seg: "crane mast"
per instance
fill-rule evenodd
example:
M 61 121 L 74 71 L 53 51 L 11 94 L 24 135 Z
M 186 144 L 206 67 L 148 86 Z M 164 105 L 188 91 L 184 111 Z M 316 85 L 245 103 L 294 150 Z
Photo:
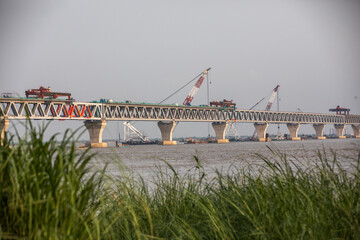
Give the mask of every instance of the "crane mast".
M 198 91 L 203 81 L 208 73 L 208 71 L 212 68 L 208 68 L 202 73 L 200 77 L 195 84 L 186 98 L 183 103 L 183 105 L 190 105 L 194 97 Z

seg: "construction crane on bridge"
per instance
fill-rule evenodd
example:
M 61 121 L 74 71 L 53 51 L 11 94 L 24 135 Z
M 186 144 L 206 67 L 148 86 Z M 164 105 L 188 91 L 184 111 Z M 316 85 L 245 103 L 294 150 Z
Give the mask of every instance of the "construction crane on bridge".
M 183 103 L 183 105 L 191 105 L 191 103 L 194 97 L 198 91 L 203 81 L 211 68 L 209 68 L 207 69 L 188 82 L 184 85 L 178 89 L 173 93 L 160 102 L 159 102 L 160 104 L 164 102 L 168 99 L 170 98 L 188 85 L 192 82 L 198 78 L 198 79 L 194 86 L 189 93 Z
M 265 111 L 269 111 L 270 110 L 275 99 L 278 93 L 278 89 L 280 86 L 281 85 L 277 85 L 273 90 L 270 98 L 266 106 Z M 264 98 L 261 100 L 252 107 L 251 106 L 250 110 L 252 109 L 261 102 Z M 251 139 L 254 139 L 256 134 L 256 130 L 254 130 L 253 134 Z M 279 129 L 279 126 L 278 127 Z
M 194 97 L 198 91 L 200 87 L 203 82 L 203 81 L 211 68 L 209 68 L 204 71 L 203 72 L 200 77 L 195 84 L 187 96 L 183 103 L 183 105 L 191 105 L 191 103 Z
M 183 103 L 183 105 L 185 105 L 190 106 L 192 101 L 194 97 L 198 91 L 208 73 L 211 69 L 211 67 L 209 67 L 190 81 L 178 89 L 173 93 L 160 102 L 158 103 L 160 104 L 164 102 L 170 98 L 188 85 L 192 82 L 198 78 L 197 82 L 195 84 L 185 99 Z M 207 104 L 209 104 L 209 83 L 208 81 L 207 97 L 208 99 Z M 209 124 L 208 127 L 208 131 L 210 131 L 209 128 Z M 176 125 L 176 127 L 178 123 L 177 121 Z M 210 132 L 209 135 L 210 137 Z
M 278 92 L 278 87 L 279 89 L 280 85 L 277 85 L 273 90 L 272 94 L 265 109 L 265 111 L 269 111 L 271 108 L 276 96 L 277 96 Z
M 278 94 L 278 89 L 280 86 L 281 85 L 277 85 L 273 90 L 265 109 L 265 111 L 269 111 L 270 110 L 275 99 Z M 234 134 L 234 135 L 239 137 L 239 135 L 236 130 L 235 125 L 234 127 L 235 122 L 230 122 L 228 127 L 226 131 L 226 135 L 228 135 L 230 132 L 231 130 Z M 265 98 L 264 96 L 263 98 L 250 108 L 249 110 L 251 110 L 256 106 L 262 102 Z M 256 134 L 256 130 L 255 130 L 252 135 L 251 139 L 254 139 Z M 278 135 L 280 134 L 279 125 L 278 127 Z

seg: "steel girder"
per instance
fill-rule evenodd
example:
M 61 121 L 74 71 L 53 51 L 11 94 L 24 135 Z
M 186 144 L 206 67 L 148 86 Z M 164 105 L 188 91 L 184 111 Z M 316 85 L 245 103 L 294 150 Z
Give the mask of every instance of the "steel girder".
M 204 107 L 194 106 L 185 106 L 150 104 L 114 103 L 94 103 L 74 102 L 62 100 L 26 99 L 20 99 L 0 98 L 0 116 L 10 119 L 41 119 L 50 120 L 54 119 L 63 120 L 95 120 L 146 121 L 160 121 L 221 122 L 231 121 L 238 122 L 259 123 L 263 122 L 272 123 L 313 123 L 336 124 L 360 124 L 360 115 L 340 115 L 316 113 L 288 112 L 263 111 L 243 110 L 235 110 L 231 108 Z

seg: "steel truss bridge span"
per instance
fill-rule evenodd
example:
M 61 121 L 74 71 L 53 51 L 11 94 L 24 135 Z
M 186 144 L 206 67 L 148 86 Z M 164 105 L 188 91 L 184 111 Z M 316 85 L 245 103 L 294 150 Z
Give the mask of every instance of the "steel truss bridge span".
M 360 115 L 341 115 L 317 113 L 287 112 L 243 110 L 229 108 L 225 108 L 193 106 L 184 106 L 152 104 L 118 103 L 74 102 L 63 100 L 35 99 L 24 99 L 0 98 L 0 117 L 9 119 L 60 120 L 88 120 L 123 121 L 164 121 L 187 122 L 227 122 L 231 121 L 235 122 L 252 123 L 272 123 L 335 124 L 360 124 Z

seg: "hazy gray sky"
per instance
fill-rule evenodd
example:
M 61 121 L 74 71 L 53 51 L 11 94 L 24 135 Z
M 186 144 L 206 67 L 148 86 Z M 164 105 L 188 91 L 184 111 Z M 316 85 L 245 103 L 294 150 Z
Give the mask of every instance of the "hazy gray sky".
M 209 76 L 211 82 L 210 91 L 210 100 L 233 99 L 241 109 L 248 109 L 263 97 L 267 96 L 276 85 L 280 85 L 280 110 L 285 111 L 322 112 L 327 113 L 329 109 L 338 105 L 350 108 L 352 114 L 360 114 L 360 1 L 332 0 L 155 0 L 103 0 L 54 1 L 46 0 L 0 0 L 0 92 L 12 91 L 24 95 L 25 89 L 48 85 L 55 91 L 68 91 L 79 101 L 90 101 L 102 98 L 110 98 L 118 101 L 129 100 L 136 102 L 159 102 L 208 67 L 212 67 Z M 207 135 L 207 124 L 180 123 L 173 136 Z M 160 136 L 156 122 L 146 123 L 136 123 L 136 127 L 145 131 L 152 137 Z M 206 103 L 206 85 L 204 84 L 193 101 L 194 105 Z M 167 103 L 182 103 L 192 85 L 171 98 Z M 66 127 L 80 126 L 81 122 L 68 122 L 52 123 L 54 131 Z M 116 136 L 118 123 L 110 123 L 104 133 L 104 138 Z M 254 130 L 251 124 L 239 124 L 240 134 L 250 134 Z M 314 132 L 310 126 L 300 127 L 300 132 Z M 266 101 L 256 109 L 265 109 Z M 287 134 L 287 128 L 282 125 L 282 131 Z M 270 127 L 269 131 L 276 132 L 275 127 Z

